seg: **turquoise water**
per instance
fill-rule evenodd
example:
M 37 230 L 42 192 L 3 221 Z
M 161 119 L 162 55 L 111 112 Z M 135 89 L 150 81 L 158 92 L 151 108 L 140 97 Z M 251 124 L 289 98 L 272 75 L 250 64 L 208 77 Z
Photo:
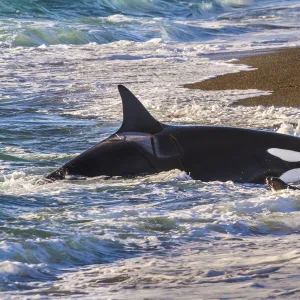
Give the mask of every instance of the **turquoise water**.
M 56 298 L 130 299 L 139 291 L 137 298 L 157 297 L 157 291 L 168 293 L 182 288 L 182 282 L 175 276 L 186 264 L 175 260 L 189 255 L 191 245 L 197 245 L 197 258 L 189 266 L 188 272 L 194 278 L 200 277 L 197 262 L 208 259 L 206 255 L 218 241 L 226 241 L 219 246 L 220 252 L 232 251 L 251 251 L 243 240 L 252 239 L 258 244 L 257 251 L 263 253 L 263 241 L 268 238 L 268 247 L 279 253 L 285 248 L 276 237 L 299 236 L 299 195 L 297 191 L 272 194 L 265 186 L 216 182 L 202 183 L 177 170 L 151 176 L 132 178 L 72 178 L 51 184 L 42 184 L 44 176 L 73 157 L 111 134 L 119 128 L 122 118 L 121 103 L 116 84 L 123 84 L 132 90 L 157 119 L 168 124 L 201 124 L 249 127 L 299 135 L 300 110 L 296 108 L 237 107 L 230 104 L 237 99 L 268 93 L 256 90 L 207 92 L 183 89 L 181 84 L 203 80 L 221 74 L 249 70 L 250 66 L 228 63 L 234 56 L 227 53 L 299 46 L 299 23 L 300 5 L 295 1 L 170 1 L 127 1 L 123 0 L 105 1 L 4 1 L 0 3 L 0 264 L 0 298 Z M 201 283 L 192 281 L 186 285 L 186 297 L 192 299 L 204 289 Z M 218 282 L 211 280 L 211 298 L 217 291 Z M 294 260 L 298 254 L 294 252 L 283 258 Z M 244 287 L 245 295 L 255 287 L 249 285 Z M 152 270 L 156 265 L 164 265 L 159 271 Z M 280 256 L 273 264 L 278 264 L 283 260 Z M 252 259 L 253 254 L 249 252 L 246 261 Z M 174 293 L 168 298 L 180 297 Z M 214 268 L 222 266 L 216 262 Z M 236 290 L 233 286 L 231 297 Z
M 126 40 L 138 42 L 145 42 L 154 38 L 161 38 L 167 41 L 191 42 L 212 40 L 220 37 L 229 38 L 251 32 L 262 32 L 266 30 L 288 29 L 298 27 L 299 8 L 297 6 L 297 1 L 285 1 L 217 0 L 202 1 L 138 0 L 118 0 L 108 1 L 104 0 L 92 1 L 33 1 L 27 0 L 11 1 L 5 0 L 0 3 L 0 41 L 3 46 L 30 46 L 67 44 L 110 43 L 115 41 Z

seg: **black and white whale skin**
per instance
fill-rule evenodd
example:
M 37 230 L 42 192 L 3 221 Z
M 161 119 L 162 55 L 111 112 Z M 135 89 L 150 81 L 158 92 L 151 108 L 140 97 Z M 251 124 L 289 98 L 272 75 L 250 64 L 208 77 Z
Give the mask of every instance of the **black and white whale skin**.
M 300 138 L 281 134 L 263 131 L 228 127 L 204 126 L 177 126 L 165 125 L 154 119 L 135 96 L 124 86 L 120 85 L 118 87 L 123 103 L 123 122 L 121 128 L 113 135 L 74 158 L 45 178 L 52 181 L 65 178 L 66 175 L 79 175 L 87 177 L 93 177 L 102 175 L 113 176 L 125 176 L 151 174 L 174 169 L 179 169 L 189 174 L 194 179 L 205 181 L 231 181 L 245 183 L 264 183 L 267 176 L 280 177 L 282 180 L 292 182 L 300 179 Z

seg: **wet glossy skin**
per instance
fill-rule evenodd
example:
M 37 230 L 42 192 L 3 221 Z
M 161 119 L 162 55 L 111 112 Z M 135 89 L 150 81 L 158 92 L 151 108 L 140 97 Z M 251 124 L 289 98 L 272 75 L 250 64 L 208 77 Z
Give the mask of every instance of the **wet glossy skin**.
M 51 180 L 63 179 L 67 174 L 80 175 L 88 177 L 93 177 L 102 175 L 119 176 L 150 174 L 176 169 L 183 170 L 193 178 L 204 181 L 224 181 L 264 183 L 267 176 L 278 177 L 289 170 L 300 168 L 300 162 L 289 162 L 273 155 L 268 153 L 268 149 L 273 148 L 286 149 L 300 152 L 300 138 L 276 133 L 254 130 L 226 127 L 204 126 L 171 126 L 162 124 L 154 119 L 136 98 L 124 87 L 118 86 L 123 102 L 124 121 L 119 131 L 115 134 L 76 157 L 46 177 Z

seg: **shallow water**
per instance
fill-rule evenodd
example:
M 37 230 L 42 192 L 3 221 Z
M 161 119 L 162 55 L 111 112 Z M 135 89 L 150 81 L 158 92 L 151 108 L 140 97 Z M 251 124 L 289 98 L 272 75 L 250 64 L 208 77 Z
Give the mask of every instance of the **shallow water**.
M 0 82 L 0 276 L 1 298 L 73 298 L 102 299 L 163 298 L 218 299 L 222 297 L 297 297 L 298 247 L 300 196 L 299 191 L 287 191 L 273 194 L 262 185 L 194 181 L 189 175 L 177 170 L 150 176 L 131 178 L 104 178 L 66 180 L 49 184 L 41 184 L 44 176 L 74 156 L 108 136 L 118 129 L 122 119 L 120 98 L 117 92 L 117 84 L 123 84 L 132 90 L 157 119 L 168 124 L 198 124 L 248 127 L 299 135 L 300 110 L 296 108 L 235 107 L 230 104 L 235 100 L 269 92 L 255 90 L 239 91 L 235 90 L 210 92 L 184 89 L 183 84 L 202 80 L 222 74 L 252 69 L 247 66 L 232 63 L 227 53 L 299 46 L 299 4 L 295 1 L 104 1 L 77 1 L 67 2 L 22 0 L 14 2 L 2 1 L 0 5 Z M 209 60 L 215 53 L 219 59 Z

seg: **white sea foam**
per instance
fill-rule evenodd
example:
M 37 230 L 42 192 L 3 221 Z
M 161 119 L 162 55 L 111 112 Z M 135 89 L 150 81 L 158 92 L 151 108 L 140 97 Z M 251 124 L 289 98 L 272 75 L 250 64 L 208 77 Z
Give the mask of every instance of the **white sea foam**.
M 123 84 L 131 89 L 156 118 L 165 123 L 250 127 L 277 131 L 284 134 L 299 135 L 300 112 L 298 108 L 258 107 L 231 106 L 235 100 L 271 93 L 268 91 L 249 90 L 205 91 L 184 89 L 182 84 L 206 80 L 222 74 L 244 71 L 251 71 L 251 67 L 239 64 L 237 60 L 242 51 L 263 50 L 299 46 L 298 26 L 294 24 L 300 4 L 294 3 L 294 17 L 284 21 L 289 28 L 282 26 L 284 17 L 277 12 L 292 12 L 292 4 L 283 11 L 274 5 L 265 10 L 244 9 L 241 16 L 238 8 L 250 5 L 249 1 L 223 1 L 191 4 L 186 11 L 209 16 L 200 22 L 194 17 L 188 20 L 173 18 L 158 14 L 155 18 L 120 14 L 84 19 L 83 23 L 57 24 L 52 20 L 32 20 L 31 24 L 19 22 L 20 28 L 5 43 L 1 42 L 1 77 L 5 84 L 1 88 L 1 153 L 6 154 L 0 166 L 1 226 L 0 258 L 1 290 L 6 291 L 3 296 L 9 298 L 55 297 L 96 299 L 153 298 L 219 298 L 280 297 L 289 292 L 297 295 L 298 281 L 299 245 L 297 237 L 299 230 L 299 191 L 284 191 L 272 194 L 265 186 L 216 182 L 207 183 L 193 180 L 187 173 L 177 170 L 136 178 L 70 178 L 52 183 L 43 183 L 44 176 L 75 155 L 113 133 L 122 121 L 121 101 L 117 91 L 117 84 Z M 216 8 L 225 12 L 221 19 L 212 17 Z M 5 48 L 10 45 L 31 45 L 36 42 L 37 48 L 23 47 Z M 104 26 L 116 26 L 115 37 Z M 117 1 L 120 6 L 128 8 L 129 2 Z M 150 3 L 142 2 L 141 9 L 147 14 L 143 9 Z M 3 34 L 10 35 L 10 24 Z M 65 42 L 69 45 L 50 45 Z M 88 22 L 94 22 L 95 26 L 89 27 Z
M 45 287 L 41 290 L 46 293 L 53 288 L 61 294 L 66 296 L 71 294 L 78 295 L 84 299 L 101 297 L 119 299 L 134 297 L 141 298 L 149 297 L 154 298 L 160 298 L 163 292 L 165 297 L 172 299 L 177 298 L 193 299 L 201 297 L 206 298 L 212 298 L 231 297 L 234 289 L 235 296 L 241 298 L 257 297 L 262 298 L 280 296 L 287 292 L 298 293 L 297 286 L 297 265 L 300 255 L 298 249 L 299 243 L 290 236 L 273 238 L 266 237 L 262 240 L 258 238 L 233 238 L 229 236 L 221 240 L 212 242 L 204 240 L 199 243 L 194 243 L 182 246 L 159 257 L 148 254 L 135 258 L 128 259 L 112 264 L 96 265 L 73 272 L 67 273 L 62 276 L 60 281 L 54 283 L 53 287 Z M 89 288 L 89 295 L 82 294 Z M 279 247 L 274 247 L 275 242 Z

